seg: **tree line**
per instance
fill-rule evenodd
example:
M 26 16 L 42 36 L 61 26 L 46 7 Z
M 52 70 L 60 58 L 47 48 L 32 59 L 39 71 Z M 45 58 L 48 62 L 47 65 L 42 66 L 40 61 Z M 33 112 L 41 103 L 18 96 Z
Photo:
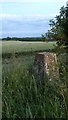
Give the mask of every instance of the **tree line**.
M 10 38 L 12 37 L 5 37 L 7 38 L 2 38 L 2 41 L 35 41 L 35 42 L 39 41 L 43 41 L 43 42 L 47 40 L 46 37 L 44 40 L 43 37 L 28 37 L 22 38 L 14 37 Z M 52 41 L 54 40 L 50 40 L 48 41 Z

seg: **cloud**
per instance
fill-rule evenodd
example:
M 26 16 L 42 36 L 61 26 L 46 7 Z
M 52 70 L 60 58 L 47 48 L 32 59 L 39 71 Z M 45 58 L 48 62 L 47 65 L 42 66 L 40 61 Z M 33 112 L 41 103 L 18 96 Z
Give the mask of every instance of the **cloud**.
M 13 19 L 17 20 L 19 17 L 19 15 L 13 14 L 0 14 L 0 20 L 8 19 L 9 20 L 15 20 Z
M 0 0 L 0 2 L 47 2 L 49 0 Z
M 15 14 L 0 14 L 1 17 L 13 17 L 11 16 L 16 17 L 18 16 Z
M 6 20 L 4 19 L 9 20 L 15 21 L 13 20 L 18 21 L 23 21 L 21 20 L 26 21 L 33 21 L 37 20 L 35 21 L 41 20 L 48 19 L 56 16 L 54 15 L 56 14 L 52 14 L 48 15 L 50 14 L 46 15 L 42 14 L 41 16 L 41 14 L 33 15 L 23 15 L 25 16 L 14 14 L 0 14 L 0 20 Z
M 0 0 L 0 2 L 17 2 L 15 3 L 20 2 L 46 2 L 48 0 Z
M 49 28 L 48 23 L 49 16 L 41 15 L 33 15 L 35 16 L 31 15 L 23 16 L 12 14 L 14 15 L 6 14 L 2 14 L 0 15 L 2 18 L 2 31 L 1 29 L 3 37 L 12 36 L 12 37 L 15 36 L 19 36 L 17 37 L 22 36 L 20 37 L 25 36 L 23 37 L 30 36 L 39 36 L 43 33 L 45 33 L 48 29 Z
M 63 2 L 61 3 L 66 3 L 68 1 L 66 0 L 55 0 L 57 1 L 53 0 L 0 0 L 0 2 L 12 2 L 21 3 L 26 2 L 24 3 L 28 2 L 26 3 L 33 2 L 31 3 L 40 2 L 44 2 L 47 3 L 45 2 L 51 3 L 49 2 L 53 3 L 51 2 L 57 3 L 61 2 L 59 3 Z

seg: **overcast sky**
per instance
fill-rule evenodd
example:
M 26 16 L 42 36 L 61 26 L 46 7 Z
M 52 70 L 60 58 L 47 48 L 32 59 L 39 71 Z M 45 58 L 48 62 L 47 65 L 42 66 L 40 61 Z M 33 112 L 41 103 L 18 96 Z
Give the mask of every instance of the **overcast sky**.
M 0 37 L 5 37 L 9 36 L 10 37 L 37 37 L 42 35 L 40 34 L 44 34 L 49 28 L 49 20 L 53 18 L 57 15 L 59 14 L 59 10 L 63 5 L 66 6 L 66 4 L 67 0 L 0 0 L 0 27 L 1 25 L 0 30 Z

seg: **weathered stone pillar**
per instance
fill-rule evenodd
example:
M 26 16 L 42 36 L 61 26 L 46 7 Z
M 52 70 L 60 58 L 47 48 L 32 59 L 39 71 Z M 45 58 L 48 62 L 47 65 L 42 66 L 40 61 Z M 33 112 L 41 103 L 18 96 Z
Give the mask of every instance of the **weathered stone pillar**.
M 36 54 L 34 64 L 34 73 L 36 77 L 37 75 L 38 81 L 39 79 L 41 83 L 42 81 L 42 83 L 46 81 L 47 77 L 49 81 L 51 81 L 55 79 L 58 79 L 59 77 L 59 72 L 57 62 L 57 57 L 55 53 L 43 52 Z

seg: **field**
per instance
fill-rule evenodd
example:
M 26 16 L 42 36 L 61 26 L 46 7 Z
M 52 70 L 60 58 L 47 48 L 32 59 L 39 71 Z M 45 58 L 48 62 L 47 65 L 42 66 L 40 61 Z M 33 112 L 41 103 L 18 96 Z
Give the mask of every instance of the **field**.
M 57 42 L 28 42 L 14 41 L 4 41 L 3 43 L 2 41 L 2 46 L 3 50 L 2 48 L 3 55 L 5 53 L 15 53 L 13 52 L 18 53 L 29 52 L 42 51 L 52 49 L 55 47 L 56 43 Z
M 28 42 L 10 41 L 12 42 L 7 41 L 6 43 L 6 41 L 2 43 L 2 52 L 3 56 L 2 61 L 2 95 L 3 93 L 2 102 L 2 117 L 6 119 L 6 118 L 10 118 L 14 119 L 19 118 L 33 118 L 31 119 L 40 118 L 67 118 L 68 116 L 68 109 L 67 105 L 68 105 L 67 99 L 68 101 L 67 95 L 68 95 L 67 91 L 67 87 L 66 74 L 65 69 L 66 55 L 65 50 L 63 53 L 59 54 L 55 51 L 57 54 L 58 59 L 59 63 L 58 62 L 59 68 L 61 65 L 61 70 L 60 68 L 61 74 L 60 83 L 56 83 L 55 80 L 52 82 L 51 83 L 47 80 L 46 84 L 44 86 L 40 86 L 36 81 L 38 80 L 34 77 L 33 68 L 35 56 L 35 55 L 37 52 L 44 51 L 49 52 L 54 51 L 54 47 L 56 46 L 56 42 Z M 60 50 L 58 49 L 57 49 L 58 51 Z M 11 55 L 8 55 L 9 54 Z

